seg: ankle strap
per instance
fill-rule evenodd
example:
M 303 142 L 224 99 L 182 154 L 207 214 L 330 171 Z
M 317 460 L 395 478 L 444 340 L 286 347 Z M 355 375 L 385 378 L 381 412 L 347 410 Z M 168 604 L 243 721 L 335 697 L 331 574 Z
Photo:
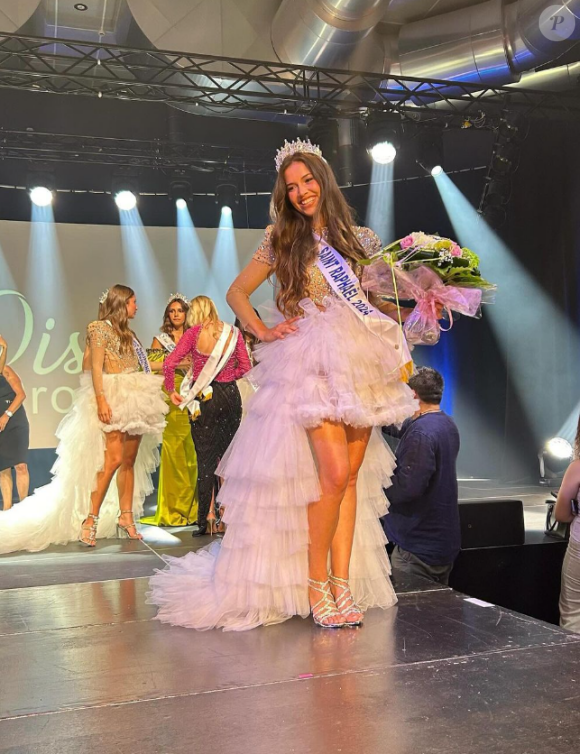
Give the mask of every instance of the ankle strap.
M 335 576 L 332 574 L 330 574 L 329 577 L 330 582 L 335 584 L 348 586 L 349 584 L 348 580 L 340 577 Z
M 319 581 L 309 578 L 308 577 L 308 582 L 310 586 L 311 586 L 316 590 L 320 591 L 324 591 L 328 588 L 329 584 L 329 580 L 323 581 Z

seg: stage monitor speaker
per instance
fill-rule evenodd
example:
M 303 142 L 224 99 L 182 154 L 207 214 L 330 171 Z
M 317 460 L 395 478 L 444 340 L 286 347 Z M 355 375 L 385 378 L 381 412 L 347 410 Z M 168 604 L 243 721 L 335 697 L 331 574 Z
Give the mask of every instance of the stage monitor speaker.
M 525 532 L 522 500 L 504 499 L 502 500 L 468 500 L 460 501 L 459 507 L 461 530 L 462 550 L 489 547 L 524 545 L 525 540 Z

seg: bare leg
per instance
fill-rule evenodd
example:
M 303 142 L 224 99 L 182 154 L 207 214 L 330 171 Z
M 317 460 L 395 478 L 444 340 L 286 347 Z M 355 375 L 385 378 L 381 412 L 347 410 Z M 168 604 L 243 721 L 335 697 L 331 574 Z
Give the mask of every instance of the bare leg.
M 24 462 L 15 466 L 16 478 L 16 483 L 20 502 L 27 497 L 29 492 L 29 474 L 27 465 Z
M 135 475 L 134 467 L 142 437 L 138 436 L 127 435 L 124 440 L 122 461 L 117 474 L 117 485 L 121 515 L 119 519 L 119 524 L 124 527 L 128 527 L 127 534 L 132 538 L 142 538 L 138 534 L 135 526 L 132 512 L 133 508 L 134 480 Z
M 371 433 L 371 428 L 357 428 L 346 426 L 350 472 L 345 494 L 341 502 L 338 525 L 331 546 L 331 566 L 333 575 L 345 579 L 349 579 L 349 567 L 353 544 L 357 505 L 356 488 L 359 470 L 362 464 Z
M 8 468 L 0 471 L 0 487 L 3 504 L 3 510 L 9 510 L 12 506 L 13 483 L 12 476 L 12 469 Z
M 347 487 L 350 472 L 347 437 L 345 427 L 339 423 L 325 422 L 318 427 L 309 431 L 309 435 L 317 463 L 322 494 L 320 500 L 308 506 L 309 534 L 309 577 L 317 581 L 326 582 L 328 578 L 328 560 L 330 548 L 338 525 L 340 505 Z M 320 600 L 320 594 L 310 587 L 309 594 L 311 606 Z
M 91 494 L 89 513 L 83 524 L 80 537 L 81 542 L 94 547 L 94 539 L 91 530 L 95 522 L 95 517 L 97 517 L 113 476 L 121 464 L 123 457 L 123 449 L 124 433 L 117 431 L 105 433 L 105 453 L 103 470 L 97 474 L 97 483 L 95 489 Z

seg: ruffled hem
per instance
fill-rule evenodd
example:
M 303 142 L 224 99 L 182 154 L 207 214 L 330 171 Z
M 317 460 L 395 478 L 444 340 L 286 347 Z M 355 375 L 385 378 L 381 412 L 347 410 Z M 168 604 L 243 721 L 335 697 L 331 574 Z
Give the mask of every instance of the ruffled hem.
M 300 322 L 297 334 L 258 349 L 259 365 L 247 375 L 258 390 L 247 399 L 247 413 L 217 472 L 224 480 L 217 500 L 224 506 L 227 530 L 223 541 L 181 558 L 166 558 L 167 568 L 151 577 L 149 601 L 159 607 L 157 618 L 162 622 L 203 630 L 214 628 L 239 631 L 280 622 L 294 615 L 307 616 L 310 611 L 308 597 L 308 505 L 319 499 L 321 491 L 315 462 L 306 429 L 329 419 L 355 426 L 372 426 L 403 421 L 415 411 L 416 404 L 408 387 L 399 380 L 399 357 L 392 347 L 367 332 L 363 323 L 339 302 L 322 312 L 307 305 L 307 316 Z M 384 492 L 395 467 L 394 457 L 377 428 L 373 430 L 357 482 L 358 505 L 350 577 L 354 597 L 363 610 L 373 607 L 389 608 L 396 603 L 380 517 L 386 514 L 388 505 Z
M 105 428 L 110 429 L 111 425 L 103 425 L 98 419 L 94 394 L 89 374 L 83 374 L 70 411 L 63 419 L 56 432 L 58 441 L 57 458 L 52 470 L 53 480 L 7 512 L 0 512 L 0 554 L 21 550 L 39 551 L 53 544 L 64 544 L 78 537 L 81 524 L 88 512 L 90 496 L 96 485 L 97 475 L 104 468 L 105 450 Z M 135 483 L 133 505 L 135 521 L 142 515 L 145 497 L 153 491 L 151 475 L 159 463 L 159 445 L 168 409 L 161 389 L 162 379 L 141 373 L 104 375 L 104 391 L 113 413 L 113 421 L 119 430 L 142 436 L 135 468 Z M 113 478 L 101 508 L 97 533 L 98 538 L 115 537 L 119 506 L 116 484 Z M 132 419 L 128 415 L 129 410 L 135 412 Z

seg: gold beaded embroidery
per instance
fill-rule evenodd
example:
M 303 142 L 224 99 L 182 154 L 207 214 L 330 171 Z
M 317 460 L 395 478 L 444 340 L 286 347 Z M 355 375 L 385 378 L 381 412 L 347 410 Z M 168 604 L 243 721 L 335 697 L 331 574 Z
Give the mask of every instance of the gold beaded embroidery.
M 121 351 L 121 343 L 120 338 L 111 325 L 104 321 L 100 320 L 89 323 L 87 329 L 87 338 L 88 342 L 92 348 L 104 348 L 105 353 L 104 368 L 105 373 L 116 373 L 136 371 L 139 366 L 138 358 L 133 348 L 127 353 Z
M 328 283 L 315 262 L 308 269 L 308 283 L 305 295 L 318 305 L 322 305 L 324 298 L 328 296 L 337 296 Z M 381 241 L 374 231 L 366 227 L 354 226 L 354 232 L 367 257 L 378 252 L 382 247 Z M 271 237 L 273 226 L 269 225 L 266 229 L 264 237 L 253 258 L 257 261 L 272 265 L 274 264 L 274 253 L 271 242 Z M 362 274 L 362 265 L 355 265 L 354 272 L 360 280 Z

